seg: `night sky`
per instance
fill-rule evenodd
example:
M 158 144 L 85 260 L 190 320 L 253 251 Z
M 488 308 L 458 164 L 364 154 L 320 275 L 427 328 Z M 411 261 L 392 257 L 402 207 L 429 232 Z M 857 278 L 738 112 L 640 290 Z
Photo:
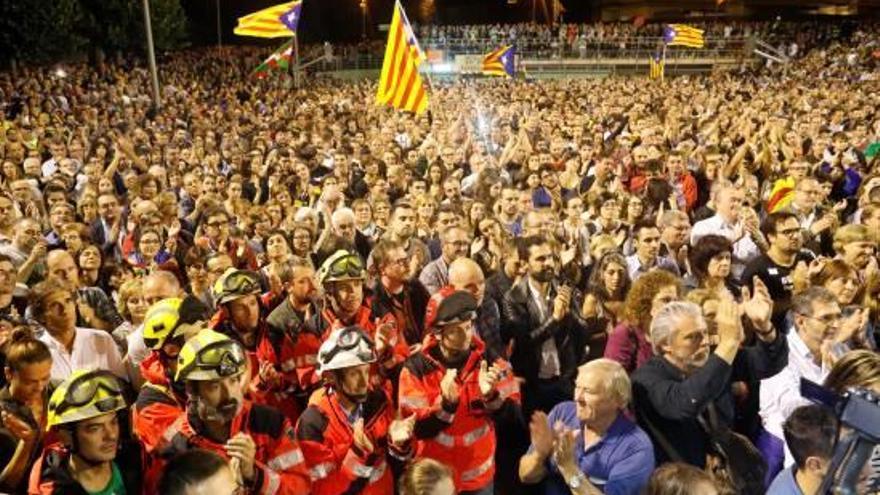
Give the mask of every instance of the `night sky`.
M 305 0 L 300 28 L 303 42 L 355 40 L 360 38 L 362 27 L 359 0 Z M 531 18 L 531 4 L 529 0 L 520 0 L 514 5 L 508 5 L 506 0 L 436 0 L 435 22 L 457 24 L 470 22 L 479 23 L 527 21 Z M 182 4 L 191 22 L 191 33 L 196 44 L 216 42 L 216 19 L 215 0 L 182 0 Z M 270 5 L 283 2 L 285 0 L 220 0 L 224 43 L 243 43 L 254 44 L 263 42 L 254 38 L 235 37 L 232 33 L 237 18 Z M 393 0 L 369 0 L 368 32 L 374 37 L 380 37 L 376 30 L 378 25 L 389 23 Z M 569 1 L 567 18 L 587 19 L 591 2 L 585 0 Z M 411 21 L 417 22 L 418 7 L 424 0 L 402 0 Z M 276 42 L 269 40 L 265 44 L 270 45 Z

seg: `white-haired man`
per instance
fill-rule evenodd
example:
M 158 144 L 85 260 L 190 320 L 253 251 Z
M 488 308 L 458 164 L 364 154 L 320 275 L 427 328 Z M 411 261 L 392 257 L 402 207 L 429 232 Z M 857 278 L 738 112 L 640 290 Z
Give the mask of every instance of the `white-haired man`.
M 584 364 L 578 369 L 574 399 L 556 405 L 548 415 L 540 411 L 534 412 L 530 425 L 532 444 L 528 452 L 521 460 L 519 470 L 521 479 L 526 483 L 536 483 L 547 478 L 543 493 L 566 493 L 565 486 L 575 494 L 638 494 L 647 483 L 655 465 L 653 446 L 648 435 L 625 415 L 624 411 L 631 398 L 631 384 L 626 370 L 617 362 L 609 359 L 598 359 Z
M 650 333 L 655 355 L 633 374 L 633 400 L 635 412 L 640 425 L 652 436 L 658 464 L 677 458 L 698 467 L 704 467 L 711 444 L 698 416 L 713 409 L 722 425 L 731 425 L 734 418 L 734 404 L 730 383 L 751 377 L 755 379 L 767 378 L 779 372 L 787 364 L 788 346 L 781 332 L 777 332 L 770 320 L 772 301 L 764 285 L 756 281 L 756 295 L 750 298 L 744 291 L 744 303 L 741 307 L 730 297 L 719 302 L 715 322 L 719 343 L 713 350 L 710 346 L 708 328 L 700 307 L 690 302 L 670 302 L 652 320 Z M 744 312 L 758 339 L 755 345 L 739 349 L 745 335 L 740 317 Z

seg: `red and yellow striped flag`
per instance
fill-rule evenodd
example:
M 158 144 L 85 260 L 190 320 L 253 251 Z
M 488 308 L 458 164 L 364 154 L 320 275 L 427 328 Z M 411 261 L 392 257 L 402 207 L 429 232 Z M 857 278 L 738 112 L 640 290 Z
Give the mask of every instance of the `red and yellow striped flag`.
M 417 69 L 425 58 L 423 55 L 402 7 L 398 1 L 395 5 L 389 31 L 389 35 L 376 97 L 378 105 L 389 105 L 395 108 L 414 112 L 420 114 L 424 112 L 428 103 L 428 97 L 422 76 Z

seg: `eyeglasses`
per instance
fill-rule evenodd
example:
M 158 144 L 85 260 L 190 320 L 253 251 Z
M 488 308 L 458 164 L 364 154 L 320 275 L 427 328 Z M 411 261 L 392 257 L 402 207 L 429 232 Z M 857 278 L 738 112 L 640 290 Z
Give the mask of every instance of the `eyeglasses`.
M 840 326 L 842 319 L 842 315 L 839 314 L 835 315 L 827 315 L 820 318 L 815 317 L 810 315 L 802 314 L 801 312 L 801 316 L 821 323 L 823 327 L 834 326 Z
M 781 230 L 776 233 L 779 235 L 789 237 L 795 237 L 795 236 L 800 234 L 801 233 L 801 229 L 797 228 L 795 229 L 791 229 Z
M 224 226 L 228 226 L 228 221 L 216 221 L 214 222 L 209 222 L 205 224 L 207 227 L 214 228 L 220 228 Z

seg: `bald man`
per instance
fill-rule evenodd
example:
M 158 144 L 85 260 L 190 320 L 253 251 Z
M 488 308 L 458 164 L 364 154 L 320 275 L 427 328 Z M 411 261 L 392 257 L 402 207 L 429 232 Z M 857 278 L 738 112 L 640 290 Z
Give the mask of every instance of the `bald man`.
M 47 279 L 51 279 L 77 292 L 77 325 L 94 329 L 110 331 L 122 324 L 124 321 L 109 298 L 100 287 L 82 287 L 77 266 L 72 255 L 66 250 L 56 249 L 49 252 L 46 259 Z
M 448 273 L 449 279 L 449 284 L 458 290 L 463 290 L 471 293 L 477 300 L 479 306 L 474 326 L 477 333 L 486 346 L 501 357 L 508 358 L 506 340 L 502 337 L 500 329 L 500 312 L 496 302 L 490 298 L 485 298 L 485 277 L 479 265 L 470 258 L 463 257 L 457 259 L 450 264 Z
M 177 278 L 172 272 L 158 270 L 144 277 L 142 284 L 142 292 L 144 301 L 149 307 L 163 299 L 186 296 Z M 128 336 L 123 336 L 127 342 L 127 351 L 124 361 L 133 385 L 137 391 L 144 382 L 140 370 L 140 364 L 149 354 L 150 350 L 144 342 L 143 333 L 143 324 L 139 324 Z

